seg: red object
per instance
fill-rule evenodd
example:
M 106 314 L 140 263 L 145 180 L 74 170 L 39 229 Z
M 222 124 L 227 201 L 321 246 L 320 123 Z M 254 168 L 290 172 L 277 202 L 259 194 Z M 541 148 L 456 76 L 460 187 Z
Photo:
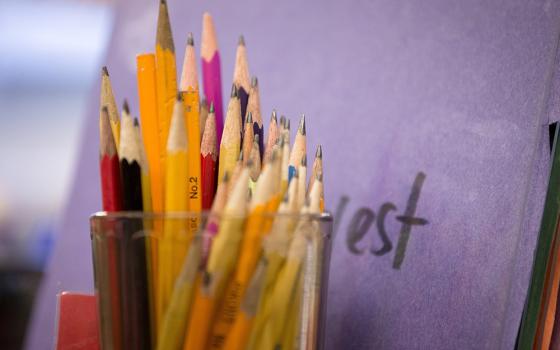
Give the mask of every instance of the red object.
M 203 210 L 210 210 L 213 202 L 216 189 L 216 167 L 217 163 L 216 156 L 212 154 L 209 154 L 205 156 L 201 156 L 201 173 L 202 195 L 202 206 Z
M 62 292 L 58 297 L 58 320 L 56 346 L 56 350 L 76 350 L 80 349 L 87 350 L 96 350 L 100 349 L 98 327 L 96 298 L 92 295 L 80 294 L 68 292 Z
M 110 212 L 122 210 L 122 194 L 120 174 L 119 161 L 118 154 L 111 155 L 105 155 L 100 157 L 101 184 L 103 205 L 103 210 Z

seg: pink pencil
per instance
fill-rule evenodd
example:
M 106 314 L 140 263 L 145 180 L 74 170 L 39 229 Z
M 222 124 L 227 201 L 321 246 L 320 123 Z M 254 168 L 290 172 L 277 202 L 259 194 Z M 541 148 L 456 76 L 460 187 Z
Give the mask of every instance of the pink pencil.
M 202 65 L 203 85 L 204 93 L 209 105 L 213 103 L 215 111 L 217 139 L 217 144 L 220 145 L 223 128 L 223 114 L 221 84 L 221 66 L 215 29 L 211 15 L 207 11 L 203 16 L 203 22 L 201 46 L 201 57 Z

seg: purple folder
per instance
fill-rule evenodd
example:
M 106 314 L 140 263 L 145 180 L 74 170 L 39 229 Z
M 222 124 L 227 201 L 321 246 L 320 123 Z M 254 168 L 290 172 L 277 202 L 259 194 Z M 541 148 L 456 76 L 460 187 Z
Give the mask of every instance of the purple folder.
M 462 0 L 260 1 L 186 1 L 168 1 L 179 62 L 190 30 L 200 39 L 202 12 L 208 9 L 214 17 L 221 52 L 223 95 L 227 96 L 233 68 L 237 35 L 245 35 L 251 73 L 259 78 L 264 119 L 275 108 L 296 122 L 302 112 L 306 114 L 310 155 L 319 142 L 324 147 L 326 207 L 337 217 L 337 229 L 331 266 L 327 328 L 327 349 L 512 349 L 521 318 L 547 182 L 549 155 L 548 122 L 558 116 L 558 85 L 555 78 L 556 50 L 560 25 L 560 3 L 549 0 L 466 1 Z M 101 208 L 98 173 L 98 85 L 92 91 L 73 190 L 54 252 L 38 298 L 26 345 L 28 350 L 42 348 L 53 341 L 56 295 L 61 289 L 92 291 L 93 278 L 87 216 Z M 118 102 L 126 98 L 137 107 L 134 58 L 137 53 L 154 51 L 157 1 L 123 0 L 117 6 L 116 23 L 107 61 Z

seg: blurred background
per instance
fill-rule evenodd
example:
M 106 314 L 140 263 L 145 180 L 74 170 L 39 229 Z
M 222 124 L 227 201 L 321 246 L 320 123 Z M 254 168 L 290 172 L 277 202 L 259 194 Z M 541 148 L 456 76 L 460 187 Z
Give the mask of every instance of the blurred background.
M 77 154 L 78 140 L 81 134 L 87 97 L 98 74 L 113 22 L 112 5 L 110 1 L 98 1 L 0 0 L 0 160 L 0 283 L 0 349 L 17 349 L 21 348 L 34 297 L 54 242 L 57 238 L 57 226 L 60 214 L 64 211 Z

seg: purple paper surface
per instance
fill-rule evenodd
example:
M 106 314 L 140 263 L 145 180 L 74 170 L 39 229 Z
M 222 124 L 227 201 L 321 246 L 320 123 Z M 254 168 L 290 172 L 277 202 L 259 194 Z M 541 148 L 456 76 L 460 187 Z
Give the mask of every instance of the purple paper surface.
M 287 1 L 268 3 L 252 0 L 189 3 L 169 0 L 176 51 L 182 53 L 188 31 L 200 38 L 202 11 L 209 10 L 213 15 L 220 45 L 224 93 L 231 83 L 237 38 L 242 32 L 246 40 L 251 74 L 258 75 L 264 121 L 273 108 L 297 121 L 300 113 L 306 113 L 310 155 L 319 142 L 324 148 L 326 207 L 335 212 L 342 196 L 350 198 L 340 216 L 332 257 L 326 344 L 329 349 L 371 348 L 382 349 L 507 349 L 513 348 L 526 293 L 548 174 L 548 123 L 560 8 L 554 1 L 463 1 L 459 0 L 395 1 Z M 87 216 L 100 209 L 98 169 L 98 90 L 95 86 L 88 111 L 74 189 L 36 306 L 26 346 L 29 350 L 52 347 L 56 294 L 59 290 L 91 291 L 93 282 Z M 116 23 L 107 61 L 117 101 L 127 98 L 136 107 L 135 54 L 154 50 L 157 2 L 131 0 L 118 3 Z M 405 234 L 402 221 L 412 223 L 404 256 L 402 250 Z M 426 176 L 420 188 L 413 192 L 413 183 L 421 171 Z M 348 232 L 357 212 L 363 219 L 350 236 Z M 373 217 L 370 228 L 361 232 L 366 218 Z M 402 257 L 399 269 L 393 268 L 396 254 Z

